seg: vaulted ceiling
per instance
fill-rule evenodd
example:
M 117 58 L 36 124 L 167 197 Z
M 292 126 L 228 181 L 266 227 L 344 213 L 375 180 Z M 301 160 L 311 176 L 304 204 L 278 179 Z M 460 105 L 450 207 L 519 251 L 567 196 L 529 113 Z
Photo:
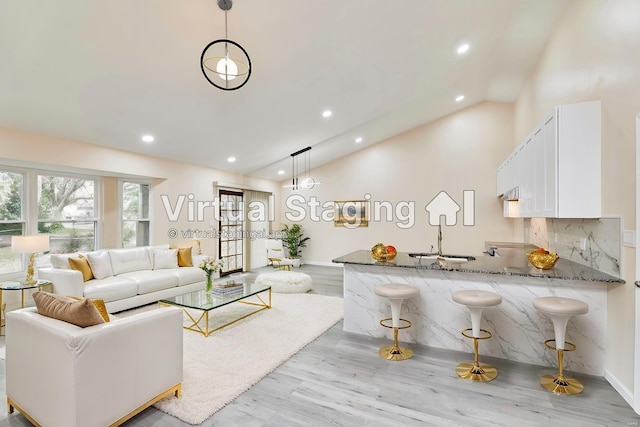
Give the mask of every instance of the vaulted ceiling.
M 60 2 L 25 0 L 0 0 L 0 126 L 19 129 L 278 180 L 290 176 L 291 160 L 289 154 L 310 145 L 312 168 L 483 100 L 513 102 L 535 64 L 566 3 L 562 0 L 236 0 L 228 14 L 228 36 L 248 51 L 253 67 L 250 80 L 240 90 L 225 92 L 209 84 L 200 71 L 200 55 L 207 43 L 224 37 L 225 15 L 214 0 L 67 0 Z M 464 42 L 471 47 L 463 56 L 455 51 Z M 153 144 L 140 141 L 144 133 L 155 136 Z M 321 115 L 326 109 L 334 113 L 327 119 Z M 457 103 L 455 99 L 461 93 L 465 99 Z

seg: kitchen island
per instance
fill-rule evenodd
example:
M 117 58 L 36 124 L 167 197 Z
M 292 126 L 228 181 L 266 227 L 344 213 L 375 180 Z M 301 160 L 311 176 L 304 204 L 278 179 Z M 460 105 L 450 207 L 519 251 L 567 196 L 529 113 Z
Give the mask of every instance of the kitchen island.
M 413 323 L 413 327 L 399 331 L 400 341 L 466 352 L 472 352 L 472 341 L 461 336 L 460 331 L 471 326 L 467 308 L 452 301 L 451 294 L 460 289 L 480 289 L 496 292 L 502 296 L 503 302 L 497 307 L 485 310 L 481 326 L 493 332 L 493 338 L 481 342 L 480 353 L 510 360 L 546 366 L 556 366 L 556 353 L 545 347 L 544 340 L 553 338 L 553 326 L 547 316 L 541 315 L 532 307 L 532 299 L 541 296 L 562 296 L 581 300 L 589 304 L 589 313 L 570 319 L 567 329 L 567 340 L 577 344 L 577 351 L 571 353 L 564 359 L 567 370 L 602 376 L 604 372 L 606 349 L 606 307 L 607 287 L 624 283 L 621 279 L 561 258 L 551 270 L 539 270 L 529 265 L 524 252 L 515 251 L 508 257 L 477 256 L 476 260 L 462 263 L 447 263 L 445 268 L 437 260 L 411 257 L 400 251 L 393 262 L 376 262 L 365 249 L 332 260 L 344 264 L 344 331 L 392 339 L 390 330 L 379 326 L 380 319 L 391 316 L 387 300 L 376 295 L 373 291 L 374 286 L 387 283 L 406 283 L 420 289 L 420 296 L 403 302 L 402 316 Z

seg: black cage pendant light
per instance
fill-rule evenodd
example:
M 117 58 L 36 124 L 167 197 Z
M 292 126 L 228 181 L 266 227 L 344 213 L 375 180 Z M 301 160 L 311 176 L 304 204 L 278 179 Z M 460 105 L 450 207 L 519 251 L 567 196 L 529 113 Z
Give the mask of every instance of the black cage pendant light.
M 227 32 L 227 11 L 231 9 L 232 5 L 232 0 L 218 0 L 218 5 L 225 13 L 225 38 L 213 41 L 206 46 L 201 55 L 201 69 L 208 82 L 220 89 L 229 91 L 238 89 L 245 85 L 249 79 L 251 74 L 251 61 L 246 51 L 240 44 L 228 39 Z

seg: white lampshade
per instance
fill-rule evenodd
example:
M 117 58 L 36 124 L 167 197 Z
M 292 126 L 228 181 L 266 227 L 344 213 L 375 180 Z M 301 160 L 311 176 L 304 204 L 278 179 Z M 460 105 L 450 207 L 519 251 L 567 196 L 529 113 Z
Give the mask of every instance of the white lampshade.
M 12 252 L 23 253 L 35 253 L 48 251 L 50 247 L 49 242 L 50 235 L 46 234 L 40 234 L 37 235 L 12 236 L 11 244 Z

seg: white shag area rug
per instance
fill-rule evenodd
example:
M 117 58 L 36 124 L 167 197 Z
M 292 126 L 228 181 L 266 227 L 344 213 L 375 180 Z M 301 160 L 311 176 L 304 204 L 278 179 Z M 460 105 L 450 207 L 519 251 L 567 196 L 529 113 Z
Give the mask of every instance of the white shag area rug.
M 153 406 L 190 424 L 200 424 L 270 373 L 317 337 L 343 318 L 344 311 L 342 298 L 310 294 L 272 294 L 272 309 L 264 310 L 216 332 L 207 337 L 192 331 L 184 330 L 184 366 L 181 399 L 173 396 L 164 399 Z M 210 319 L 232 318 L 240 313 L 256 309 L 242 304 L 233 304 L 210 312 Z M 141 308 L 154 309 L 155 305 Z M 135 311 L 118 314 L 127 315 Z
M 262 273 L 256 279 L 254 283 L 271 287 L 273 292 L 280 293 L 301 293 L 308 292 L 312 287 L 312 280 L 310 276 L 304 273 L 288 271 L 275 271 L 277 272 Z

